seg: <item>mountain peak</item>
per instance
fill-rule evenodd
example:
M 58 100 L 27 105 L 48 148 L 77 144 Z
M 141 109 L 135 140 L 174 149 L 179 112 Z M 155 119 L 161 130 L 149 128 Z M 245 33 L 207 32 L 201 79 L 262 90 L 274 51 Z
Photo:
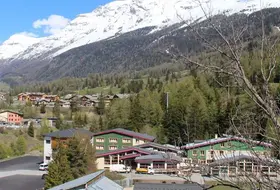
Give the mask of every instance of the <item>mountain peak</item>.
M 115 0 L 88 13 L 78 15 L 75 19 L 70 22 L 60 33 L 39 39 L 30 36 L 22 35 L 14 35 L 0 46 L 0 59 L 9 59 L 13 58 L 22 59 L 52 58 L 71 49 L 84 45 L 112 37 L 141 28 L 154 26 L 160 29 L 182 21 L 182 19 L 190 21 L 201 19 L 205 16 L 201 7 L 207 8 L 207 11 L 211 11 L 212 15 L 218 14 L 224 12 L 234 13 L 239 12 L 250 13 L 263 8 L 280 6 L 279 0 L 267 0 L 261 4 L 259 0 L 202 0 L 200 4 L 192 0 Z

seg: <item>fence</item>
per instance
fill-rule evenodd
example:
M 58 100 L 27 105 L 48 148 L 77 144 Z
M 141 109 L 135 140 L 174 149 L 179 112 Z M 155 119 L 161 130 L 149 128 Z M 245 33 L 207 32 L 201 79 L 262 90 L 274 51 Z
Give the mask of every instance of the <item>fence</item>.
M 126 178 L 126 179 L 121 180 L 117 180 L 113 181 L 115 182 L 121 186 L 125 188 L 128 187 L 132 187 L 133 183 L 133 180 L 131 179 Z

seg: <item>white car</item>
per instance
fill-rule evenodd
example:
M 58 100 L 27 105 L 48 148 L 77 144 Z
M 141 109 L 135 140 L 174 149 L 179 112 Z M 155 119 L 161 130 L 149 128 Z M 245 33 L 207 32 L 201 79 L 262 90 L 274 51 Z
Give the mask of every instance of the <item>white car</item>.
M 43 163 L 39 165 L 39 170 L 42 171 L 46 171 L 48 168 L 48 164 L 44 163 Z

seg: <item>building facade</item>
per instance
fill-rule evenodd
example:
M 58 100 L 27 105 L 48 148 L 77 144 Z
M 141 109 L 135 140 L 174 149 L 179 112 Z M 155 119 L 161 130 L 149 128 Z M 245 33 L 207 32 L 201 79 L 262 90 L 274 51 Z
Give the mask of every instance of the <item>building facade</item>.
M 94 134 L 94 138 L 93 141 L 95 148 L 97 152 L 107 152 L 109 151 L 121 149 L 129 147 L 143 144 L 149 142 L 153 142 L 155 141 L 155 137 L 145 134 L 143 134 L 127 130 L 120 128 L 116 128 L 118 129 L 113 129 L 104 131 L 97 133 Z
M 53 154 L 57 148 L 58 143 L 61 142 L 65 142 L 72 138 L 76 135 L 81 136 L 85 136 L 90 138 L 92 143 L 93 134 L 89 131 L 84 129 L 67 129 L 65 130 L 52 132 L 44 135 L 44 163 L 49 163 L 53 158 Z
M 0 121 L 9 123 L 16 124 L 18 125 L 22 123 L 23 118 L 23 114 L 18 112 L 12 111 L 1 111 L 0 114 Z
M 118 164 L 123 164 L 127 166 L 131 166 L 133 170 L 138 167 L 153 166 L 154 165 L 156 169 L 167 169 L 167 168 L 171 169 L 171 165 L 177 169 L 177 165 L 179 162 L 179 157 L 181 154 L 181 150 L 177 148 L 171 147 L 166 146 L 152 142 L 143 144 L 129 147 L 121 149 L 104 152 L 97 153 L 97 168 L 100 169 L 109 168 L 113 165 Z M 151 155 L 152 159 L 143 156 Z
M 227 136 L 220 138 L 216 138 L 204 141 L 200 143 L 191 143 L 186 145 L 180 148 L 184 149 L 187 157 L 191 163 L 203 164 L 207 164 L 213 162 L 213 161 L 224 157 L 228 155 L 236 154 L 236 153 L 240 154 L 244 153 L 245 154 L 252 152 L 259 155 L 270 155 L 270 152 L 272 145 L 268 143 L 265 143 L 232 136 Z

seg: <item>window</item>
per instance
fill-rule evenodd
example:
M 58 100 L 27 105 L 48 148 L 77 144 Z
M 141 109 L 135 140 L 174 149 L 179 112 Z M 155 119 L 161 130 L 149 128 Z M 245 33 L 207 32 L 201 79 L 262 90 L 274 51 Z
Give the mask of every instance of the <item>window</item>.
M 110 138 L 109 141 L 111 143 L 117 143 L 118 141 L 118 139 L 116 138 Z
M 206 164 L 206 161 L 205 160 L 201 160 L 200 163 L 202 164 Z
M 197 154 L 197 150 L 193 150 L 193 155 L 196 155 Z
M 104 138 L 98 138 L 97 137 L 96 142 L 104 142 Z
M 109 150 L 116 150 L 117 148 L 117 146 L 109 146 Z
M 112 160 L 112 164 L 118 164 L 118 156 L 117 155 L 113 155 L 111 156 Z
M 96 150 L 104 150 L 104 146 L 102 145 L 96 145 Z
M 136 143 L 139 143 L 139 139 L 136 139 Z
M 224 155 L 224 151 L 220 151 L 220 156 L 223 156 Z
M 214 156 L 214 151 L 211 151 L 210 154 L 211 154 L 211 158 L 215 157 Z
M 122 142 L 125 143 L 131 143 L 131 139 L 122 139 Z
M 231 142 L 228 142 L 228 146 L 231 147 Z
M 105 156 L 104 159 L 104 164 L 110 164 L 110 157 L 109 156 Z
M 50 140 L 46 140 L 46 144 L 50 144 L 52 142 Z
M 221 145 L 221 147 L 224 147 L 224 142 L 222 142 Z
M 46 160 L 50 160 L 51 159 L 50 156 L 46 156 L 46 158 L 45 156 Z
M 200 155 L 203 156 L 205 155 L 205 151 L 203 149 L 201 152 L 200 150 Z

